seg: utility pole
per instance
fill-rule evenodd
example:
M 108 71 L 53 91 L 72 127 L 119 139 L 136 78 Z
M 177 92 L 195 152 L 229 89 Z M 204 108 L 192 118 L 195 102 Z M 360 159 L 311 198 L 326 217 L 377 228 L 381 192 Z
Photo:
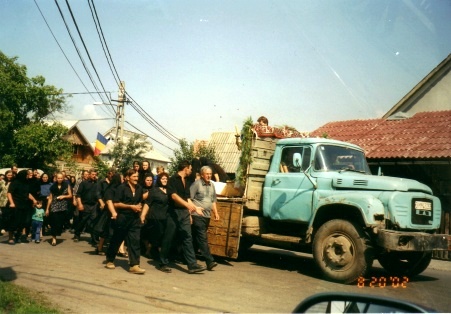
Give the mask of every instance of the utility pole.
M 126 101 L 125 92 L 125 83 L 126 82 L 122 81 L 120 83 L 118 95 L 118 102 L 116 116 L 116 143 L 122 142 L 123 140 L 124 121 L 124 117 L 125 99 Z

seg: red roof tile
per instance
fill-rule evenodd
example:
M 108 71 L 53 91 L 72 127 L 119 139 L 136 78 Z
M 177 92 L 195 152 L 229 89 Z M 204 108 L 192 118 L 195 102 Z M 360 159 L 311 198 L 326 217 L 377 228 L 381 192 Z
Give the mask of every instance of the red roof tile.
M 327 134 L 328 138 L 350 142 L 358 145 L 365 149 L 368 158 L 409 158 L 416 159 L 451 158 L 451 110 L 448 111 L 423 112 L 415 114 L 412 118 L 397 120 L 374 119 L 368 120 L 355 120 L 330 122 L 310 133 L 312 137 L 319 137 Z

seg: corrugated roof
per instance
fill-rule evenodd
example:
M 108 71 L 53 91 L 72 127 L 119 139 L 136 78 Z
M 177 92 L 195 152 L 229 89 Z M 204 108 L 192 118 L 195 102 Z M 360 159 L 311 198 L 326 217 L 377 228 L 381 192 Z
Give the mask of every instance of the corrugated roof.
M 238 150 L 236 143 L 235 132 L 215 132 L 211 134 L 209 144 L 214 145 L 216 154 L 219 160 L 218 164 L 228 173 L 235 173 L 238 167 L 241 151 Z
M 313 137 L 320 137 L 326 134 L 328 138 L 350 142 L 358 145 L 365 149 L 368 158 L 403 158 L 416 159 L 451 158 L 451 110 L 447 111 L 423 112 L 416 114 L 410 118 L 394 120 L 386 119 L 356 120 L 330 122 L 314 131 L 309 134 Z

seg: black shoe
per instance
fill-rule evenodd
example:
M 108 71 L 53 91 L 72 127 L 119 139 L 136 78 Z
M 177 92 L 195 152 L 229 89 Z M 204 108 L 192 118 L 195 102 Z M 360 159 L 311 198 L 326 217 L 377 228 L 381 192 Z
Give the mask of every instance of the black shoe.
M 159 270 L 166 273 L 171 273 L 172 271 L 172 269 L 166 265 L 165 264 L 161 264 L 158 268 L 158 270 Z
M 213 261 L 207 264 L 207 270 L 211 271 L 211 270 L 217 266 L 219 265 L 214 261 Z
M 206 266 L 202 266 L 198 264 L 196 264 L 191 267 L 189 267 L 188 271 L 191 275 L 192 274 L 204 271 L 208 268 Z

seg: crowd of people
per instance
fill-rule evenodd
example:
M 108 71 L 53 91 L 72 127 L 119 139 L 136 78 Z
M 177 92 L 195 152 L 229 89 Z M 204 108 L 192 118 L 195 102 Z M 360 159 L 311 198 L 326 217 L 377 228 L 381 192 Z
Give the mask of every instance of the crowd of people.
M 154 259 L 158 269 L 166 273 L 172 272 L 171 263 L 174 258 L 184 260 L 190 274 L 214 269 L 217 265 L 208 247 L 207 230 L 211 219 L 220 220 L 217 208 L 216 192 L 212 180 L 214 169 L 208 165 L 197 165 L 194 175 L 191 162 L 183 161 L 178 165 L 177 173 L 171 176 L 161 167 L 157 167 L 155 175 L 151 172 L 148 161 L 134 162 L 132 168 L 122 175 L 113 169 L 109 169 L 105 178 L 98 180 L 98 172 L 93 169 L 83 171 L 78 179 L 61 172 L 51 175 L 32 169 L 18 171 L 15 165 L 0 177 L 0 230 L 8 235 L 8 244 L 13 245 L 20 243 L 41 243 L 42 236 L 52 236 L 48 240 L 53 247 L 63 243 L 58 237 L 68 229 L 74 233 L 73 241 L 78 242 L 87 238 L 81 236 L 84 232 L 90 235 L 89 242 L 95 249 L 95 253 L 106 257 L 104 262 L 107 269 L 115 269 L 114 262 L 117 256 L 128 257 L 131 273 L 144 275 L 145 271 L 140 265 L 141 256 Z M 205 261 L 205 265 L 200 265 L 196 257 L 199 252 Z

